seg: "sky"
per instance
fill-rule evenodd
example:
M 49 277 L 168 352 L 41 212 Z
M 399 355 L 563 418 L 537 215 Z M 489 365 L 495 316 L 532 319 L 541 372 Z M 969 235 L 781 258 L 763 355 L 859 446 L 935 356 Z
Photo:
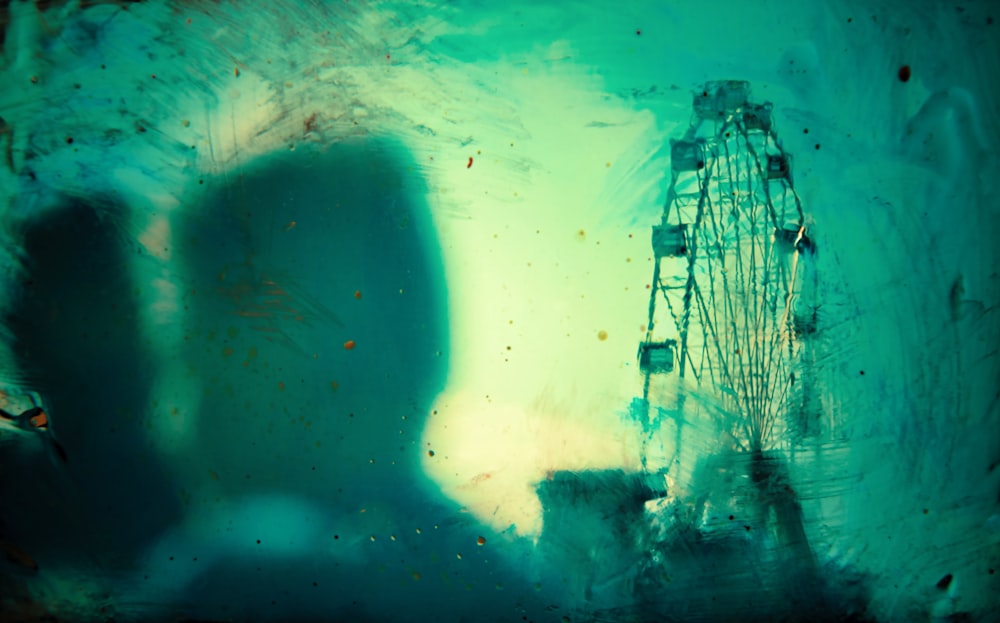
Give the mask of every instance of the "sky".
M 69 461 L 54 459 L 43 433 L 3 429 L 4 456 L 2 541 L 33 559 L 38 570 L 13 563 L 2 572 L 20 610 L 99 619 L 109 607 L 118 617 L 404 620 L 409 609 L 470 620 L 495 609 L 495 620 L 588 620 L 645 603 L 661 616 L 688 606 L 716 621 L 732 613 L 698 604 L 708 571 L 678 559 L 675 570 L 696 592 L 652 600 L 641 582 L 587 575 L 633 551 L 619 544 L 573 556 L 595 536 L 566 522 L 562 541 L 546 530 L 539 486 L 560 472 L 591 473 L 641 473 L 641 426 L 628 418 L 630 401 L 643 390 L 634 356 L 643 335 L 653 258 L 648 236 L 668 197 L 671 139 L 682 135 L 690 122 L 692 94 L 710 79 L 748 80 L 754 101 L 772 101 L 781 146 L 794 156 L 794 181 L 815 243 L 822 331 L 811 349 L 822 434 L 783 451 L 811 550 L 826 577 L 864 579 L 863 609 L 872 620 L 927 620 L 963 612 L 983 621 L 999 591 L 1000 544 L 996 249 L 988 240 L 997 227 L 1000 43 L 990 2 L 754 2 L 592 3 L 278 2 L 252 7 L 224 2 L 14 2 L 5 4 L 0 98 L 5 334 L 0 374 L 8 412 L 43 402 Z M 707 458 L 725 452 L 716 429 L 694 427 L 682 471 L 666 479 L 672 501 L 726 507 L 725 480 L 693 476 Z M 682 386 L 704 405 L 717 404 L 714 394 Z

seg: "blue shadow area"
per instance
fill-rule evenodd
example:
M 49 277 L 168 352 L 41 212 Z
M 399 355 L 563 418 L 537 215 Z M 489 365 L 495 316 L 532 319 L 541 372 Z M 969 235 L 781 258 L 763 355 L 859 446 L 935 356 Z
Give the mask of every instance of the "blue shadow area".
M 127 207 L 98 200 L 73 200 L 25 225 L 26 282 L 7 319 L 20 365 L 44 398 L 69 460 L 45 462 L 39 453 L 3 453 L 0 486 L 4 502 L 0 538 L 33 557 L 36 569 L 4 563 L 0 586 L 17 593 L 18 616 L 43 613 L 48 605 L 31 603 L 31 588 L 52 581 L 48 569 L 67 568 L 115 591 L 78 615 L 83 620 L 363 621 L 561 619 L 548 591 L 530 581 L 525 566 L 531 547 L 494 534 L 442 496 L 422 473 L 420 436 L 432 401 L 444 384 L 448 358 L 446 291 L 437 239 L 425 201 L 426 189 L 404 149 L 372 140 L 268 156 L 197 185 L 202 192 L 169 216 L 171 230 L 155 260 L 137 240 Z
M 492 550 L 476 544 L 484 528 L 436 492 L 419 469 L 420 437 L 430 404 L 444 382 L 448 348 L 445 288 L 436 237 L 424 199 L 426 191 L 403 150 L 388 144 L 370 141 L 335 146 L 326 151 L 301 150 L 272 156 L 214 182 L 202 203 L 187 208 L 176 238 L 182 259 L 184 343 L 178 354 L 202 387 L 194 442 L 217 487 L 259 510 L 242 514 L 224 539 L 237 544 L 210 555 L 193 544 L 162 552 L 187 573 L 202 561 L 213 561 L 190 586 L 178 616 L 294 621 L 339 620 L 343 621 L 478 620 L 483 612 L 499 612 L 503 621 L 527 606 L 544 613 L 537 591 L 491 536 Z M 301 509 L 285 495 L 309 505 Z M 306 534 L 308 552 L 298 548 Z
M 136 552 L 179 514 L 180 508 L 163 469 L 149 456 L 142 424 L 152 382 L 153 360 L 140 332 L 133 284 L 128 268 L 134 252 L 124 241 L 121 224 L 125 216 L 124 206 L 98 198 L 69 200 L 24 225 L 25 278 L 4 321 L 13 337 L 15 359 L 30 385 L 41 391 L 67 458 L 62 466 L 14 452 L 0 454 L 0 495 L 4 499 L 3 517 L 20 546 L 39 559 L 55 559 L 68 563 L 128 565 Z
M 386 146 L 341 146 L 324 153 L 303 151 L 272 157 L 218 181 L 201 204 L 187 208 L 175 232 L 183 304 L 178 320 L 186 330 L 179 355 L 201 390 L 196 440 L 213 458 L 213 470 L 224 488 L 241 491 L 248 487 L 354 499 L 417 467 L 417 442 L 426 410 L 443 383 L 447 357 L 447 318 L 440 260 L 419 181 L 407 178 Z

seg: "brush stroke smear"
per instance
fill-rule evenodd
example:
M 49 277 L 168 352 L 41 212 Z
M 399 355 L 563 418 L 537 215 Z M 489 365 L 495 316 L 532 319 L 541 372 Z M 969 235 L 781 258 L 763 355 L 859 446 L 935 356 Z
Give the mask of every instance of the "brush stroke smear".
M 14 2 L 0 5 L 0 185 L 4 310 L 0 408 L 20 414 L 36 391 L 69 461 L 47 459 L 38 436 L 0 430 L 0 540 L 36 564 L 0 566 L 0 613 L 77 620 L 485 620 L 494 620 L 757 619 L 804 616 L 799 596 L 857 620 L 986 620 L 1000 590 L 998 363 L 997 208 L 1000 47 L 996 10 L 987 2 L 684 2 L 451 4 L 430 2 Z M 789 446 L 777 467 L 724 456 L 723 431 L 732 418 L 715 398 L 684 386 L 671 390 L 715 419 L 673 414 L 651 432 L 628 417 L 642 384 L 634 358 L 643 335 L 652 263 L 649 234 L 667 199 L 670 141 L 688 128 L 692 92 L 709 79 L 748 79 L 755 99 L 770 101 L 817 252 L 812 264 L 819 284 L 810 441 Z M 646 481 L 639 452 L 649 434 L 680 467 L 657 482 Z M 761 503 L 746 476 L 763 470 L 796 494 Z M 753 507 L 802 530 L 755 536 L 767 519 L 737 516 Z

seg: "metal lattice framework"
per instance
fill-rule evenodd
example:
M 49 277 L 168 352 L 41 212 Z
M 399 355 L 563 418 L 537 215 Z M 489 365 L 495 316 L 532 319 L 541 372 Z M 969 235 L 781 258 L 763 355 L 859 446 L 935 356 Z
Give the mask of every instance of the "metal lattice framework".
M 712 82 L 694 96 L 694 115 L 684 138 L 671 141 L 670 187 L 660 223 L 652 227 L 652 244 L 655 256 L 646 336 L 639 348 L 638 358 L 644 378 L 643 401 L 648 421 L 651 384 L 658 378 L 676 375 L 685 383 L 694 383 L 700 392 L 711 391 L 727 413 L 734 414 L 732 435 L 746 451 L 762 451 L 779 438 L 791 394 L 801 343 L 797 336 L 803 325 L 794 316 L 795 300 L 800 291 L 799 259 L 813 247 L 806 233 L 801 203 L 792 182 L 790 155 L 784 151 L 773 126 L 771 103 L 751 103 L 749 84 L 742 81 Z

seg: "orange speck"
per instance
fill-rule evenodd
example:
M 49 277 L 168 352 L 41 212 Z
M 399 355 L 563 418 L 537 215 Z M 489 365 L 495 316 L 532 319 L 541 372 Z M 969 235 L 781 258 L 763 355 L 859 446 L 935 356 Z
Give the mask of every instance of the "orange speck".
M 291 221 L 285 226 L 285 231 L 289 231 L 294 228 L 297 224 L 296 221 Z
M 239 77 L 240 75 L 240 71 L 238 67 L 235 67 L 234 70 L 234 75 L 235 77 Z
M 473 157 L 470 156 L 468 160 L 467 167 L 467 168 L 471 168 L 471 167 L 473 164 Z
M 356 344 L 354 340 L 347 340 L 344 344 L 344 348 L 347 350 L 352 350 L 355 348 Z
M 604 341 L 608 338 L 608 334 L 607 331 L 601 330 L 598 333 L 598 338 L 600 341 Z
M 283 382 L 279 381 L 278 384 L 279 391 L 284 391 L 285 389 L 285 385 Z
M 477 539 L 477 545 L 480 546 L 484 546 L 486 542 L 486 541 L 485 537 L 481 536 L 480 535 Z
M 354 297 L 357 299 L 361 299 L 362 297 L 361 291 L 360 290 L 356 290 L 354 293 Z
M 331 388 L 335 391 L 339 388 L 338 383 L 335 381 L 331 381 L 330 384 Z
M 418 572 L 414 571 L 412 574 L 412 576 L 415 581 L 419 581 L 421 578 L 421 574 Z
M 220 478 L 218 474 L 214 471 L 210 470 L 209 474 L 212 479 L 217 481 L 221 479 Z
M 36 428 L 41 428 L 47 426 L 48 422 L 46 412 L 42 411 L 30 419 L 31 424 Z

